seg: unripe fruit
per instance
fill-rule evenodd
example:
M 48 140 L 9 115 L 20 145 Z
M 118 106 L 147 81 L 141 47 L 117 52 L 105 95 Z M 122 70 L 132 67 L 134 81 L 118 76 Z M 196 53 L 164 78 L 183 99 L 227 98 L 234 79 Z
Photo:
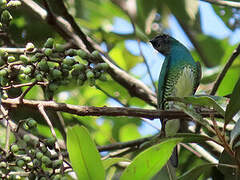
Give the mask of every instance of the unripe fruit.
M 89 57 L 88 53 L 87 53 L 81 49 L 80 49 L 78 50 L 77 51 L 77 55 L 84 59 L 88 58 Z
M 8 56 L 8 62 L 14 62 L 16 59 L 14 56 Z
M 0 71 L 0 75 L 1 77 L 5 77 L 8 73 L 7 69 L 1 69 Z
M 67 49 L 69 50 L 65 51 L 65 55 L 69 56 L 73 56 L 77 55 L 77 51 L 74 49 Z
M 45 72 L 46 72 L 50 69 L 49 68 L 47 61 L 44 59 L 42 59 L 38 64 L 39 69 Z
M 93 87 L 91 86 L 95 86 L 95 79 L 94 78 L 90 78 L 89 80 L 88 78 L 89 86 Z
M 94 73 L 90 70 L 86 72 L 86 75 L 88 79 L 93 78 L 94 78 Z
M 5 64 L 5 62 L 0 56 L 0 66 L 1 66 Z
M 29 162 L 31 162 L 31 157 L 27 156 L 23 156 L 23 160 L 28 163 Z
M 15 153 L 19 151 L 19 148 L 17 144 L 13 144 L 10 148 L 11 152 Z
M 29 65 L 30 66 L 26 66 L 23 70 L 23 73 L 27 75 L 31 74 L 33 67 Z
M 60 168 L 63 162 L 62 160 L 55 160 L 54 162 L 53 160 L 52 167 L 55 169 Z
M 23 55 L 20 55 L 19 59 L 25 64 L 27 64 L 29 62 L 29 58 L 25 55 L 21 54 Z
M 12 19 L 13 19 L 9 11 L 8 10 L 4 10 L 1 15 L 1 22 L 5 24 L 9 24 Z
M 98 51 L 96 50 L 95 50 L 91 53 L 93 57 L 93 58 L 100 59 L 98 58 L 102 58 L 101 57 Z
M 66 56 L 63 60 L 63 64 L 65 64 L 69 66 L 72 66 L 75 62 L 74 58 L 70 57 L 71 56 Z
M 57 69 L 53 69 L 53 71 L 51 73 L 53 77 L 53 79 L 57 79 L 61 78 L 62 74 L 62 72 L 61 71 Z
M 35 77 L 37 81 L 42 81 L 43 79 L 42 73 L 41 75 L 40 73 L 35 76 Z
M 49 157 L 48 157 L 44 155 L 44 157 L 43 155 L 41 159 L 42 163 L 44 163 L 46 165 L 48 165 L 52 163 Z
M 26 122 L 29 128 L 36 128 L 37 126 L 37 122 L 32 118 L 27 119 L 27 122 Z
M 52 137 L 53 138 L 48 138 L 46 141 L 46 145 L 49 146 L 53 147 L 55 145 L 56 139 Z
M 106 63 L 100 63 L 101 67 L 103 70 L 107 70 L 109 67 L 110 66 Z
M 52 38 L 48 38 L 44 45 L 45 48 L 53 48 L 54 43 L 54 39 Z
M 50 85 L 49 83 L 49 87 L 48 85 L 49 90 L 54 92 L 55 91 L 58 89 L 58 85 L 55 83 L 51 83 Z
M 33 166 L 34 168 L 38 168 L 41 167 L 42 162 L 41 161 L 37 159 L 33 159 Z
M 27 134 L 26 133 L 23 137 L 23 139 L 26 143 L 31 141 L 31 137 Z
M 1 162 L 0 163 L 0 168 L 6 168 L 7 167 L 7 163 L 3 161 Z
M 46 146 L 44 145 L 40 147 L 40 151 L 43 153 L 45 153 L 47 150 Z
M 103 74 L 101 74 L 99 78 L 99 80 L 103 81 L 107 81 L 107 77 Z
M 5 51 L 7 50 L 1 49 L 0 50 L 0 56 L 3 57 L 7 57 L 8 55 L 9 54 Z
M 19 167 L 23 167 L 25 164 L 24 160 L 20 159 L 16 161 L 16 165 Z
M 76 63 L 73 67 L 74 70 L 80 71 L 85 69 L 85 65 L 81 63 L 77 64 Z
M 63 52 L 64 50 L 64 45 L 60 44 L 57 43 L 55 46 L 55 50 L 58 52 Z
M 37 152 L 36 154 L 36 158 L 39 160 L 41 160 L 42 156 L 43 158 L 43 153 L 41 152 Z
M 26 47 L 26 51 L 31 52 L 33 51 L 35 47 L 34 44 L 29 42 L 30 43 L 27 43 Z
M 44 54 L 47 56 L 51 56 L 53 54 L 53 50 L 49 48 L 47 48 L 44 50 Z

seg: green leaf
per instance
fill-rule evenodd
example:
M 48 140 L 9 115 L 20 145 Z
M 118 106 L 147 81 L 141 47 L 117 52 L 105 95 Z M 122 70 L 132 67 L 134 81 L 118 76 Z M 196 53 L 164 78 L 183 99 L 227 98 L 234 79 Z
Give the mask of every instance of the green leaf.
M 105 170 L 106 170 L 113 165 L 120 162 L 132 162 L 128 159 L 124 158 L 110 158 L 103 160 L 103 165 Z
M 121 127 L 120 131 L 119 132 L 119 138 L 121 142 L 125 142 L 127 141 L 134 140 L 141 137 L 141 136 L 138 130 L 138 126 L 137 125 L 132 123 L 129 123 Z
M 210 163 L 208 164 L 204 164 L 193 168 L 185 173 L 179 177 L 178 176 L 178 180 L 185 180 L 194 179 L 194 180 L 199 178 L 199 176 L 207 170 L 212 167 L 216 166 L 218 165 L 214 163 Z
M 240 118 L 239 118 L 234 127 L 230 134 L 230 144 L 232 145 L 234 141 L 240 134 Z
M 67 147 L 71 163 L 72 166 L 78 177 L 78 179 L 91 180 L 104 180 L 105 178 L 105 173 L 103 165 L 98 151 L 86 128 L 82 126 L 76 126 L 69 128 L 67 132 Z
M 170 157 L 172 153 L 173 148 L 183 139 L 179 138 L 173 138 L 152 146 L 139 154 L 139 155 L 135 157 L 133 161 L 124 171 L 120 179 L 121 180 L 127 180 L 131 179 L 138 180 L 147 180 L 154 176 L 166 163 Z
M 240 100 L 240 77 L 238 81 L 239 82 L 237 82 L 231 95 L 229 104 L 227 105 L 225 117 L 225 124 L 228 124 L 240 109 L 240 102 L 239 104 Z
M 211 107 L 219 113 L 224 116 L 225 112 L 218 102 L 216 101 L 217 99 L 215 101 L 215 97 L 218 98 L 217 96 L 207 96 L 203 95 L 205 96 L 191 96 L 182 98 L 176 97 L 172 97 L 168 98 L 169 100 L 178 101 L 186 104 L 190 104 L 198 106 L 202 106 L 210 108 Z

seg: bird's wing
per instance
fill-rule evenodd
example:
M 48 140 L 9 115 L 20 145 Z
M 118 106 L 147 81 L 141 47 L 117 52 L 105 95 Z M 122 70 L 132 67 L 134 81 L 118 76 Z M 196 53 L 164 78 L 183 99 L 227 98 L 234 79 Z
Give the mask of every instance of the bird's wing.
M 194 88 L 194 95 L 200 83 L 201 77 L 202 76 L 201 65 L 199 62 L 196 62 L 197 66 L 197 75 L 196 82 Z
M 168 70 L 170 57 L 168 55 L 165 59 L 163 64 L 161 70 L 159 77 L 158 84 L 158 94 L 157 92 L 158 107 L 159 109 L 163 109 L 163 103 L 164 105 L 163 98 L 164 89 L 167 73 Z

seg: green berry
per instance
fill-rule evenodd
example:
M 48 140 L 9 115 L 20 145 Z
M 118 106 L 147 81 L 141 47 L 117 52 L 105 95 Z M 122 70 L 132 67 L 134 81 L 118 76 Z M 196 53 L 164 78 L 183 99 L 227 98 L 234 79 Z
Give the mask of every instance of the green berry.
M 7 163 L 3 161 L 1 162 L 0 163 L 0 168 L 6 168 L 7 167 Z
M 55 169 L 60 168 L 63 162 L 62 160 L 55 160 L 54 162 L 53 160 L 52 167 Z
M 37 127 L 37 122 L 32 118 L 27 119 L 27 122 L 26 122 L 29 128 L 33 128 L 33 129 Z
M 26 133 L 23 137 L 23 140 L 26 142 L 30 142 L 31 141 L 31 137 L 27 134 Z
M 106 63 L 100 63 L 100 65 L 103 70 L 107 70 L 109 67 L 110 66 Z
M 96 50 L 95 50 L 91 53 L 93 57 L 93 58 L 100 59 L 98 58 L 102 58 L 101 57 L 98 51 Z
M 43 144 L 40 148 L 40 151 L 43 153 L 45 153 L 47 150 L 46 146 L 44 145 Z
M 49 48 L 47 48 L 44 50 L 44 54 L 47 56 L 51 56 L 53 54 L 53 50 Z
M 83 49 L 78 49 L 80 50 L 77 50 L 77 55 L 84 59 L 87 59 L 89 57 L 88 53 L 82 50 Z
M 29 42 L 29 44 L 28 42 L 25 48 L 26 48 L 26 51 L 31 52 L 33 51 L 35 47 L 34 44 Z
M 47 61 L 44 59 L 42 59 L 38 64 L 39 69 L 45 72 L 46 72 L 50 69 L 49 68 Z
M 39 160 L 41 160 L 42 156 L 43 158 L 43 153 L 41 152 L 37 152 L 36 154 L 36 158 Z
M 8 62 L 14 62 L 16 59 L 14 56 L 8 56 Z
M 41 161 L 37 159 L 33 159 L 33 167 L 38 168 L 40 168 L 42 163 Z
M 63 60 L 63 64 L 65 64 L 69 66 L 72 66 L 75 62 L 74 58 L 70 57 L 71 56 L 66 56 Z
M 27 64 L 29 62 L 29 58 L 25 55 L 21 54 L 23 55 L 20 55 L 19 59 L 25 64 Z
M 0 76 L 3 77 L 7 76 L 8 72 L 7 69 L 1 69 L 0 72 Z
M 73 65 L 73 69 L 79 71 L 81 71 L 85 69 L 85 65 L 81 63 L 80 63 Z
M 0 78 L 1 82 L 1 86 L 5 86 L 8 85 L 8 79 L 6 78 Z M 3 93 L 2 98 L 5 99 L 3 98 L 8 98 L 8 97 L 7 93 Z
M 8 10 L 4 10 L 1 15 L 1 22 L 5 24 L 9 24 L 12 19 L 13 19 L 9 11 Z
M 58 85 L 55 83 L 51 83 L 51 85 L 50 83 L 48 87 L 49 89 L 49 90 L 53 92 L 57 90 L 58 89 Z
M 53 69 L 53 71 L 51 73 L 53 77 L 53 79 L 57 79 L 61 78 L 62 74 L 62 72 L 61 71 L 57 69 Z
M 101 74 L 99 78 L 99 80 L 103 81 L 107 81 L 107 77 L 103 74 Z
M 54 39 L 52 38 L 48 38 L 44 45 L 45 48 L 53 48 L 54 43 Z
M 8 54 L 6 50 L 4 49 L 0 49 L 0 55 L 1 57 L 5 57 L 9 55 Z
M 94 73 L 90 70 L 88 70 L 86 74 L 86 75 L 88 79 L 93 78 L 94 78 Z
M 55 50 L 58 52 L 63 52 L 64 50 L 64 45 L 60 44 L 57 43 L 55 46 Z
M 17 144 L 13 144 L 10 148 L 11 152 L 15 153 L 19 151 L 19 148 Z
M 28 163 L 31 162 L 31 157 L 27 156 L 23 156 L 23 160 Z
M 89 80 L 88 78 L 89 86 L 93 87 L 91 86 L 95 86 L 95 79 L 94 78 L 90 78 Z
M 38 73 L 35 77 L 37 81 L 42 81 L 43 79 L 43 78 L 42 74 Z
M 77 54 L 76 50 L 72 49 L 67 49 L 69 50 L 65 51 L 65 55 L 69 56 L 73 56 L 77 55 Z
M 33 69 L 34 68 L 30 65 L 26 66 L 23 70 L 23 73 L 27 75 L 31 74 L 31 73 Z
M 29 130 L 29 128 L 27 124 L 25 122 L 23 125 L 23 129 L 28 130 Z
M 48 157 L 44 155 L 43 155 L 41 159 L 42 163 L 45 163 L 43 164 L 48 165 L 52 163 L 52 162 L 49 157 Z
M 50 139 L 49 137 L 46 141 L 46 145 L 49 146 L 54 146 L 56 141 L 56 139 L 52 137 Z
M 24 160 L 20 159 L 16 161 L 16 165 L 19 167 L 23 167 L 25 164 Z

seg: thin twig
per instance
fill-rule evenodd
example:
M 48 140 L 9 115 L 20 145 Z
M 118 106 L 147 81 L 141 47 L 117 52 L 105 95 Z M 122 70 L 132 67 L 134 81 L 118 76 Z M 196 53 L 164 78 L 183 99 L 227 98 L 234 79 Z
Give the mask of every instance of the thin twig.
M 36 79 L 22 94 L 18 97 L 20 102 L 22 102 L 23 99 L 28 92 L 33 88 L 35 84 L 37 84 L 38 81 Z
M 222 81 L 228 70 L 232 64 L 233 62 L 237 57 L 240 53 L 240 44 L 239 44 L 232 54 L 228 61 L 227 62 L 221 73 L 219 75 L 216 81 L 210 94 L 211 95 L 215 95 L 216 92 L 220 85 L 220 84 Z
M 56 147 L 59 151 L 59 158 L 62 159 L 63 159 L 62 153 L 61 152 L 60 145 L 58 143 L 56 133 L 50 120 L 48 116 L 45 111 L 44 106 L 41 104 L 39 104 L 38 107 L 39 110 L 42 115 L 46 121 L 48 125 L 50 128 L 51 132 L 53 136 L 56 140 Z
M 240 7 L 240 3 L 238 2 L 229 1 L 217 0 L 200 0 L 203 1 L 213 4 L 216 4 L 217 5 L 230 7 L 239 9 Z
M 7 152 L 9 148 L 10 132 L 10 128 L 8 120 L 7 122 L 6 131 L 5 144 L 5 151 Z
M 1 89 L 6 90 L 13 88 L 18 88 L 28 86 L 32 86 L 34 82 L 30 82 L 30 83 L 16 84 L 12 84 L 8 86 L 2 87 L 1 88 Z M 46 86 L 48 83 L 49 82 L 39 82 L 35 83 L 38 85 L 42 85 Z
M 140 54 L 143 58 L 144 63 L 147 69 L 147 71 L 149 75 L 151 82 L 154 88 L 155 92 L 157 92 L 157 89 L 153 79 L 152 73 L 151 73 L 149 65 L 144 55 L 143 54 L 142 50 L 139 39 L 138 41 L 138 45 L 140 53 Z

